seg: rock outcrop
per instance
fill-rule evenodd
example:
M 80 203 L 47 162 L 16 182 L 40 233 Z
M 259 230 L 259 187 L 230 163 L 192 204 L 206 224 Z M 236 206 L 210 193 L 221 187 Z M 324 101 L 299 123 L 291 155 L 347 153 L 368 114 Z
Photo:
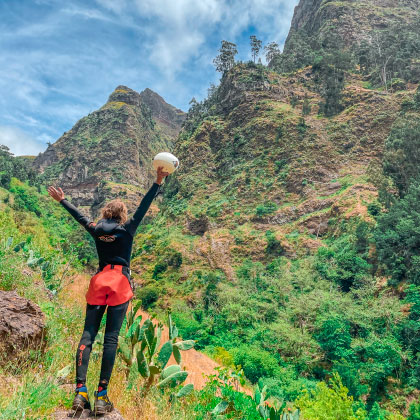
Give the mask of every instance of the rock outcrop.
M 180 130 L 182 124 L 185 119 L 186 115 L 183 111 L 169 104 L 158 94 L 150 89 L 147 88 L 139 94 L 143 103 L 147 105 L 151 110 L 153 119 L 155 120 L 162 133 L 172 139 L 176 138 Z
M 104 415 L 100 415 L 96 416 L 91 410 L 85 410 L 76 413 L 63 410 L 57 411 L 54 416 L 55 420 L 68 420 L 69 418 L 76 419 L 94 419 L 119 420 L 124 420 L 124 419 L 120 412 L 116 408 L 110 413 Z
M 328 0 L 301 0 L 295 9 L 290 31 L 284 47 L 287 52 L 292 36 L 301 30 L 311 37 L 314 43 L 320 45 L 325 36 L 338 36 L 348 48 L 369 37 L 370 32 L 375 29 L 382 29 L 393 23 L 408 21 L 415 16 L 420 6 L 420 0 L 348 0 L 339 2 Z
M 44 315 L 38 306 L 30 301 L 20 296 L 16 292 L 0 291 L 0 354 L 5 355 L 10 359 L 21 356 L 24 351 L 30 348 L 42 348 L 44 344 L 45 324 Z

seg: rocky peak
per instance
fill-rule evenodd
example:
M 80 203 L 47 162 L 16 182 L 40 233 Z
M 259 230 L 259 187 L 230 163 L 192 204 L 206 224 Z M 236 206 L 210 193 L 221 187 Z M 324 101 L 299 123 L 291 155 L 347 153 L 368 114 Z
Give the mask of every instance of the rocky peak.
M 108 99 L 107 104 L 112 103 L 124 103 L 126 104 L 140 107 L 142 102 L 141 97 L 139 93 L 123 85 L 119 85 L 111 94 Z
M 291 24 L 291 31 L 296 31 L 312 23 L 317 12 L 318 11 L 323 0 L 307 1 L 301 0 L 297 6 L 295 7 L 294 14 Z
M 184 120 L 186 115 L 183 111 L 167 103 L 160 95 L 148 88 L 145 88 L 139 95 L 143 103 L 147 105 L 150 109 L 152 113 L 152 117 L 160 123 L 160 125 L 165 126 L 170 129 L 179 131 Z

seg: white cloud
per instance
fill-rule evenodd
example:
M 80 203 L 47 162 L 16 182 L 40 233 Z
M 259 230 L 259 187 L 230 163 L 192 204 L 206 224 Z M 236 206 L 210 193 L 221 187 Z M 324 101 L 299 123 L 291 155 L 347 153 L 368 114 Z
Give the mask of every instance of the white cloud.
M 115 13 L 116 14 L 121 14 L 123 11 L 127 6 L 127 4 L 126 0 L 95 0 L 97 4 Z
M 10 149 L 10 151 L 16 155 L 36 155 L 40 152 L 44 151 L 46 147 L 46 141 L 51 141 L 51 139 L 47 137 L 42 138 L 43 141 L 37 141 L 21 130 L 19 128 L 7 126 L 0 126 L 0 144 L 5 145 Z
M 168 78 L 172 80 L 177 72 L 181 71 L 187 62 L 192 58 L 198 56 L 207 39 L 208 33 L 220 19 L 222 11 L 220 0 L 202 0 L 198 2 L 194 0 L 180 0 L 176 1 L 170 0 L 136 0 L 138 15 L 143 18 L 153 20 L 154 24 L 145 30 L 148 40 L 149 60 L 163 71 Z
M 77 16 L 77 15 L 87 19 L 93 19 L 102 20 L 106 22 L 112 22 L 113 20 L 98 10 L 94 9 L 90 9 L 77 7 L 68 7 L 64 9 L 61 11 L 72 16 Z
M 160 67 L 170 79 L 174 78 L 176 73 L 180 72 L 191 59 L 197 60 L 203 55 L 208 56 L 210 46 L 205 42 L 219 35 L 220 40 L 225 39 L 233 41 L 251 26 L 257 28 L 259 33 L 265 33 L 264 42 L 275 41 L 282 44 L 288 32 L 294 8 L 299 0 L 234 0 L 230 1 L 222 0 L 202 0 L 198 2 L 194 0 L 136 0 L 137 13 L 144 18 L 153 20 L 154 24 L 148 31 L 149 59 L 155 65 Z
M 32 152 L 44 149 L 45 138 L 57 138 L 80 118 L 101 106 L 115 87 L 121 83 L 139 91 L 149 86 L 163 96 L 168 102 L 185 109 L 193 94 L 199 101 L 204 96 L 210 83 L 218 81 L 218 77 L 211 63 L 223 38 L 238 44 L 239 59 L 248 59 L 250 54 L 247 36 L 250 28 L 255 28 L 255 34 L 265 42 L 275 41 L 281 44 L 287 35 L 294 7 L 299 0 L 69 0 L 65 2 L 58 0 L 34 0 L 33 11 L 29 1 L 19 17 L 12 7 L 3 8 L 0 0 L 2 42 L 0 46 L 0 116 L 1 140 L 15 138 L 19 148 L 24 140 Z M 30 14 L 42 6 L 42 14 Z M 25 131 L 18 131 L 11 127 L 19 127 Z M 31 139 L 25 132 L 31 133 Z

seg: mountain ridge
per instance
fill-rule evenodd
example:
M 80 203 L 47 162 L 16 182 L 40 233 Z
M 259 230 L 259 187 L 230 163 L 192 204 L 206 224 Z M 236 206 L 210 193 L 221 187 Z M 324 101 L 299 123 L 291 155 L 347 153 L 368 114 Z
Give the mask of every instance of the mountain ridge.
M 168 104 L 158 94 L 143 90 L 142 94 L 120 84 L 110 95 L 107 102 L 99 109 L 82 118 L 67 132 L 34 159 L 32 166 L 37 171 L 44 182 L 54 182 L 62 186 L 76 205 L 90 207 L 94 215 L 99 209 L 106 198 L 114 195 L 127 198 L 129 206 L 134 206 L 138 199 L 139 192 L 144 193 L 153 180 L 151 169 L 151 160 L 158 151 L 171 149 L 175 136 L 181 127 L 184 113 Z M 157 117 L 163 114 L 168 118 Z

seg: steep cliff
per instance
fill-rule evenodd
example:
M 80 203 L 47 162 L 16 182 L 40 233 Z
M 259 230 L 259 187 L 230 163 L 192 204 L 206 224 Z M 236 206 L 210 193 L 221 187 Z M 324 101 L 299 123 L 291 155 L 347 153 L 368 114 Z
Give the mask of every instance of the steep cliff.
M 374 200 L 376 192 L 366 181 L 366 170 L 372 159 L 381 157 L 384 144 L 402 101 L 415 91 L 400 92 L 390 95 L 364 88 L 361 78 L 353 75 L 343 93 L 346 110 L 333 118 L 319 118 L 318 105 L 321 99 L 315 87 L 313 74 L 305 70 L 286 76 L 238 64 L 223 80 L 213 100 L 217 101 L 216 112 L 193 119 L 195 111 L 191 111 L 174 150 L 182 163 L 182 168 L 170 183 L 178 199 L 187 203 L 184 211 L 178 214 L 175 223 L 186 227 L 186 232 L 190 231 L 191 220 L 198 217 L 207 219 L 202 245 L 207 247 L 228 228 L 232 250 L 227 249 L 218 267 L 229 273 L 232 266 L 223 262 L 233 252 L 237 253 L 240 247 L 234 246 L 235 230 L 245 225 L 259 233 L 254 239 L 255 243 L 249 239 L 241 252 L 243 256 L 251 254 L 257 259 L 266 260 L 264 233 L 267 229 L 273 230 L 292 256 L 315 249 L 322 244 L 320 238 L 328 233 L 327 221 L 332 217 L 345 218 L 353 214 L 366 215 L 366 207 L 359 201 Z M 288 234 L 294 230 L 301 232 L 300 241 L 288 239 Z M 305 97 L 311 111 L 303 117 Z M 209 256 L 211 248 L 201 254 Z
M 128 202 L 137 201 L 139 193 L 143 193 L 152 180 L 151 161 L 153 155 L 159 151 L 172 149 L 173 141 L 181 126 L 184 117 L 184 113 L 168 104 L 159 96 L 148 89 L 140 94 L 124 86 L 118 86 L 103 107 L 78 121 L 73 128 L 61 137 L 34 160 L 33 166 L 41 175 L 43 182 L 53 182 L 62 187 L 76 205 L 91 207 L 93 214 L 106 198 L 119 196 L 128 198 Z
M 139 94 L 143 103 L 149 107 L 152 113 L 152 117 L 163 134 L 172 142 L 177 137 L 186 114 L 181 110 L 174 107 L 166 102 L 160 95 L 148 88 L 147 88 Z
M 318 48 L 326 37 L 332 38 L 337 37 L 348 47 L 353 46 L 363 40 L 368 39 L 372 30 L 385 28 L 392 24 L 412 21 L 418 12 L 420 4 L 419 0 L 347 0 L 343 1 L 321 0 L 301 0 L 295 10 L 289 34 L 285 46 L 285 51 L 289 51 L 292 46 L 291 38 L 298 33 L 303 33 L 311 38 L 312 47 Z

